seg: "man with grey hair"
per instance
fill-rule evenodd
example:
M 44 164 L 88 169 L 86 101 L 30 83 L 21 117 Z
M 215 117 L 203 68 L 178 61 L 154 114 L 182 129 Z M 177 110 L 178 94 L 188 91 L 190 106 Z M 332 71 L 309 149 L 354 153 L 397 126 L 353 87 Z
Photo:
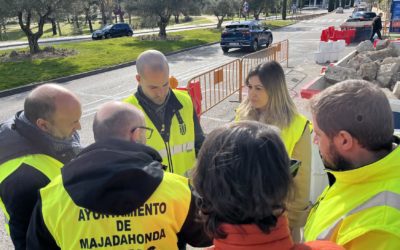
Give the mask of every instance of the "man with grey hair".
M 16 116 L 0 125 L 0 142 L 1 146 L 0 155 L 0 205 L 6 217 L 6 226 L 16 249 L 26 249 L 25 245 L 26 231 L 28 227 L 31 214 L 37 199 L 37 191 L 46 185 L 60 173 L 60 168 L 74 157 L 81 149 L 77 130 L 80 130 L 81 105 L 76 95 L 65 88 L 54 84 L 45 84 L 34 89 L 26 98 L 24 104 L 24 110 L 17 112 Z
M 167 59 L 161 52 L 154 50 L 148 50 L 139 55 L 136 63 L 137 73 L 136 78 L 139 85 L 136 93 L 123 101 L 134 105 L 144 112 L 147 125 L 154 131 L 151 137 L 147 140 L 147 144 L 157 150 L 163 158 L 163 164 L 167 166 L 169 172 L 176 173 L 180 175 L 187 175 L 189 170 L 193 167 L 197 153 L 201 146 L 204 139 L 203 132 L 195 112 L 192 101 L 187 92 L 176 90 L 171 90 L 169 84 L 169 68 Z
M 93 128 L 95 143 L 83 150 L 76 159 L 65 166 L 60 176 L 40 191 L 40 197 L 32 215 L 27 237 L 27 249 L 66 249 L 111 248 L 156 249 L 178 249 L 178 242 L 187 243 L 199 247 L 209 246 L 211 242 L 204 232 L 202 224 L 195 220 L 197 213 L 194 197 L 191 192 L 187 178 L 163 170 L 160 156 L 157 151 L 146 145 L 146 130 L 150 136 L 153 130 L 146 127 L 144 116 L 140 110 L 130 104 L 119 102 L 110 102 L 101 106 L 94 119 Z
M 341 245 L 346 249 L 400 249 L 400 155 L 399 138 L 393 136 L 394 129 L 393 116 L 388 99 L 378 87 L 364 80 L 348 80 L 334 85 L 326 89 L 311 100 L 311 106 L 315 136 L 314 142 L 318 145 L 323 162 L 329 174 L 333 176 L 328 187 L 323 192 L 311 212 L 305 227 L 305 241 L 320 240 L 329 240 Z

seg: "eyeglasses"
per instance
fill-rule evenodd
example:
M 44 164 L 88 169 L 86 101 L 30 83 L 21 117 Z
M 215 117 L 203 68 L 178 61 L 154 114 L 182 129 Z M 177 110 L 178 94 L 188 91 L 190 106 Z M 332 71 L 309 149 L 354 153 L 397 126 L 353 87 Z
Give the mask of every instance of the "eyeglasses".
M 137 129 L 145 129 L 146 131 L 146 139 L 150 139 L 153 133 L 153 128 L 151 128 L 143 126 L 140 126 L 132 128 L 130 132 L 132 133 Z
M 296 160 L 292 159 L 290 161 L 290 172 L 292 175 L 292 177 L 295 177 L 297 174 L 299 168 L 301 164 L 301 161 Z

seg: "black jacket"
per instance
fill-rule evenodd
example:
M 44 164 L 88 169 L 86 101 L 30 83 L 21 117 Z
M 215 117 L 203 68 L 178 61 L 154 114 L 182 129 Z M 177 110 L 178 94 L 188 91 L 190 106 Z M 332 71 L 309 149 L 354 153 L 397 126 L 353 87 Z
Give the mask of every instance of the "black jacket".
M 164 172 L 161 165 L 161 158 L 158 152 L 148 146 L 114 139 L 110 139 L 93 144 L 81 152 L 76 159 L 63 167 L 62 176 L 64 188 L 76 205 L 99 213 L 113 215 L 126 215 L 144 204 L 157 188 L 163 179 Z M 27 249 L 60 249 L 44 224 L 41 208 L 41 200 L 40 197 L 33 213 L 27 236 Z M 181 230 L 178 235 L 178 239 L 182 242 L 186 242 L 194 246 L 207 246 L 212 243 L 203 231 L 202 225 L 195 221 L 196 210 L 194 197 L 192 197 L 188 215 Z
M 381 30 L 382 28 L 382 24 L 381 17 L 379 16 L 377 16 L 373 18 L 372 25 L 373 30 Z
M 165 141 L 169 142 L 169 133 L 171 125 L 172 119 L 177 111 L 183 108 L 182 104 L 179 101 L 173 92 L 174 91 L 170 91 L 170 95 L 167 101 L 168 103 L 166 104 L 164 120 L 164 125 L 162 122 L 157 116 L 152 108 L 146 104 L 152 101 L 147 98 L 141 90 L 139 85 L 138 91 L 135 94 L 135 95 L 139 103 L 147 115 L 153 123 L 164 140 Z M 193 117 L 195 137 L 195 148 L 196 156 L 203 143 L 204 139 L 204 134 L 197 116 L 195 110 L 193 110 Z M 162 129 L 163 124 L 165 129 L 163 134 Z
M 37 200 L 37 191 L 48 184 L 50 180 L 42 173 L 28 164 L 22 164 L 11 174 L 0 183 L 0 196 L 10 217 L 9 225 L 11 238 L 16 250 L 25 249 L 25 243 L 26 233 L 31 215 L 33 209 Z M 71 158 L 56 154 L 39 134 L 21 121 L 22 110 L 15 115 L 15 117 L 9 120 L 4 123 L 0 124 L 0 141 L 1 145 L 0 156 L 0 165 L 10 160 L 30 154 L 46 154 L 64 163 L 70 160 Z

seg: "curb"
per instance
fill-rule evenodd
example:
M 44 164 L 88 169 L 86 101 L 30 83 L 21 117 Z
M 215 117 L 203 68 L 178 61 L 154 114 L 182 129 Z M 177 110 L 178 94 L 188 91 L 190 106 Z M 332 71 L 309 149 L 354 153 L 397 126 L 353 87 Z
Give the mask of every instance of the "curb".
M 48 83 L 59 83 L 59 84 L 93 75 L 110 71 L 122 68 L 135 65 L 136 64 L 136 60 L 129 62 L 120 64 L 104 68 L 102 68 L 86 72 L 80 73 L 73 75 L 62 77 L 54 79 L 33 83 L 18 87 L 0 91 L 0 98 L 5 97 L 24 92 L 31 90 L 36 87 Z M 165 56 L 168 56 L 188 51 L 194 49 L 212 45 L 220 43 L 219 42 L 214 42 L 200 45 L 183 49 L 176 51 L 165 53 Z

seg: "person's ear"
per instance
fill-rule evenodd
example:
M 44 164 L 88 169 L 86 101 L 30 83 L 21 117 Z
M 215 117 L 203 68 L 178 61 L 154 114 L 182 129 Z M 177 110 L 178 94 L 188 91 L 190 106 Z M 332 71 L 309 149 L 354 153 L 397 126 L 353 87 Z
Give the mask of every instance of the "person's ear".
M 337 149 L 338 149 L 342 152 L 346 151 L 350 151 L 354 147 L 356 142 L 352 135 L 348 132 L 344 130 L 341 130 L 334 138 L 334 143 Z
M 140 141 L 140 129 L 136 129 L 133 133 L 130 133 L 130 142 L 136 142 Z
M 139 85 L 140 85 L 141 79 L 140 75 L 138 74 L 136 74 L 136 79 Z
M 48 121 L 45 120 L 41 118 L 39 118 L 38 120 L 37 118 L 36 125 L 39 129 L 40 129 L 45 132 L 49 132 L 49 126 Z

